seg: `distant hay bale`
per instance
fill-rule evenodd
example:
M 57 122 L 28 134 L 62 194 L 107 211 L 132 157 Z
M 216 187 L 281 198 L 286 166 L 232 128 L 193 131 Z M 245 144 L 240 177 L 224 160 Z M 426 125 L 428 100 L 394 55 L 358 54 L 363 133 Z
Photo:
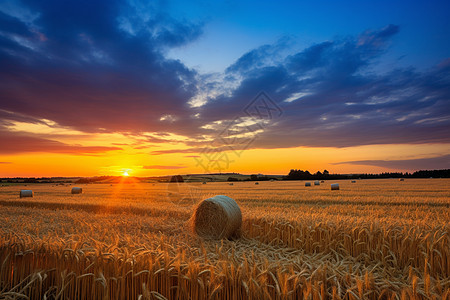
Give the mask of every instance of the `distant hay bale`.
M 326 181 L 322 180 L 321 183 L 324 183 Z
M 351 183 L 356 183 L 356 180 L 352 180 Z
M 202 184 L 206 184 L 206 180 L 205 182 L 204 180 Z
M 319 186 L 320 185 L 320 181 L 316 180 L 314 183 L 314 185 Z
M 339 190 L 339 184 L 335 183 L 336 184 L 331 184 L 331 190 Z
M 235 184 L 233 183 L 229 183 L 230 186 L 233 186 Z
M 74 194 L 81 194 L 82 192 L 82 188 L 78 187 L 74 187 L 71 189 L 71 193 Z
M 196 208 L 191 219 L 192 226 L 195 233 L 204 238 L 213 239 L 219 239 L 235 237 L 239 237 L 242 221 L 242 213 L 237 203 L 232 198 L 222 195 L 219 195 L 203 200 Z
M 255 182 L 255 185 L 259 185 L 259 182 Z
M 311 186 L 311 182 L 305 182 L 305 187 L 310 187 Z
M 21 190 L 20 193 L 20 198 L 27 197 L 34 197 L 34 194 L 32 190 Z
M 404 181 L 404 178 L 400 178 L 399 181 Z
M 274 182 L 275 180 L 274 179 L 270 179 L 270 182 Z

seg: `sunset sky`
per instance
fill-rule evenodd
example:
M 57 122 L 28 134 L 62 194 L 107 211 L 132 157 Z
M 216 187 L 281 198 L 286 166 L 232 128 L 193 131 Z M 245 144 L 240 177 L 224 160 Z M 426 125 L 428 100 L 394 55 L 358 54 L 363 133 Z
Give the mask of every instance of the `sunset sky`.
M 1 0 L 0 5 L 0 177 L 29 176 L 87 176 L 128 174 L 134 176 L 225 172 L 287 174 L 291 168 L 315 171 L 327 169 L 332 173 L 358 173 L 450 168 L 450 1 L 201 1 L 49 0 Z

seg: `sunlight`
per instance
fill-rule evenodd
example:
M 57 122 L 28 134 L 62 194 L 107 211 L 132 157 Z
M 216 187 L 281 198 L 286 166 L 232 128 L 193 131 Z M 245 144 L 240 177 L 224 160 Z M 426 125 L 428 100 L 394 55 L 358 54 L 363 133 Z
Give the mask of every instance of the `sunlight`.
M 123 174 L 121 175 L 125 176 L 129 176 L 128 170 L 123 171 Z

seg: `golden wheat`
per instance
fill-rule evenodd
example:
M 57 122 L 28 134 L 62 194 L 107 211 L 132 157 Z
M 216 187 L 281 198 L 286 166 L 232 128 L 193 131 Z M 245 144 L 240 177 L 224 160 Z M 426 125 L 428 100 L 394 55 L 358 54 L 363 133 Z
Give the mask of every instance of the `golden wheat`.
M 85 193 L 72 197 L 67 195 L 67 187 L 33 186 L 35 197 L 31 200 L 19 199 L 16 192 L 20 187 L 2 187 L 0 194 L 0 298 L 5 299 L 450 299 L 450 180 L 409 180 L 400 184 L 394 180 L 365 180 L 356 185 L 340 181 L 341 190 L 331 192 L 327 183 L 311 188 L 297 182 L 262 183 L 257 186 L 239 181 L 232 189 L 226 183 L 196 184 L 179 184 L 176 193 L 167 194 L 168 186 L 163 184 L 117 185 L 111 190 L 109 185 L 83 185 Z M 191 235 L 187 227 L 194 203 L 215 194 L 225 194 L 236 199 L 243 212 L 243 237 L 235 240 L 208 241 Z

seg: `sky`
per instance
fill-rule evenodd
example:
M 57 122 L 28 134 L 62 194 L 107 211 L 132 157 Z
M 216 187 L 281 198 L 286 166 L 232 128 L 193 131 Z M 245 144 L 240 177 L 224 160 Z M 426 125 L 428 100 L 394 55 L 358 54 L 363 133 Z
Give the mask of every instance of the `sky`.
M 0 177 L 129 175 L 150 176 L 173 174 L 233 172 L 245 173 L 286 174 L 292 169 L 315 171 L 327 169 L 332 173 L 371 173 L 450 168 L 450 3 L 446 1 L 172 1 L 103 0 L 91 1 L 21 0 L 0 1 Z

